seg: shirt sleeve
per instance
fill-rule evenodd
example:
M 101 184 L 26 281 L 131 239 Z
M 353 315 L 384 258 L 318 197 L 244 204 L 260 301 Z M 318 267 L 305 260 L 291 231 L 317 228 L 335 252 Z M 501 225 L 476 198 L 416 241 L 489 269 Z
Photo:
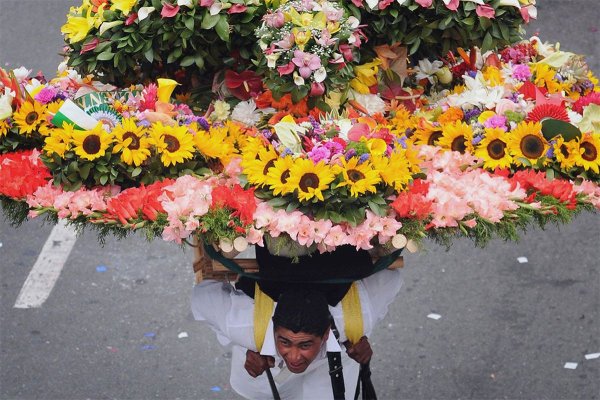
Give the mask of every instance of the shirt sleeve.
M 365 321 L 365 333 L 370 334 L 373 328 L 387 315 L 389 306 L 398 294 L 403 282 L 401 275 L 401 271 L 397 269 L 393 270 L 385 269 L 360 281 L 363 290 L 360 290 L 362 307 L 367 317 L 370 321 Z

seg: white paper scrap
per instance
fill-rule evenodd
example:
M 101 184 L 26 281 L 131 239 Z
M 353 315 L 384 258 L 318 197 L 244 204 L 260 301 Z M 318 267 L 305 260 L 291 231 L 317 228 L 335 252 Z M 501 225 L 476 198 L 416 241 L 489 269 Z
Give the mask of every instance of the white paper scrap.
M 578 364 L 579 363 L 571 362 L 566 362 L 564 366 L 565 369 L 571 369 L 573 370 L 577 368 Z
M 600 353 L 590 353 L 585 355 L 585 359 L 588 360 L 600 358 Z
M 4 245 L 2 244 L 4 243 L 0 242 L 0 248 Z
M 188 337 L 188 333 L 186 332 L 182 332 L 178 334 L 178 338 L 180 339 L 182 338 L 186 338 Z
M 522 264 L 523 263 L 527 263 L 528 261 L 527 257 L 519 257 L 518 256 L 517 261 Z
M 433 313 L 431 313 L 426 316 L 431 319 L 438 320 L 441 318 L 441 315 Z

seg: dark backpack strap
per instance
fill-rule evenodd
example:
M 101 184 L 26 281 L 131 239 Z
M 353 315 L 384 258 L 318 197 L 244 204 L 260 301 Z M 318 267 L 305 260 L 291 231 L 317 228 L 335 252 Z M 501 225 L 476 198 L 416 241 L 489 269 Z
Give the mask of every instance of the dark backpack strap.
M 329 373 L 331 381 L 333 396 L 334 400 L 345 400 L 345 388 L 341 355 L 341 352 L 327 352 L 327 354 L 329 365 Z M 331 331 L 332 330 L 335 336 L 336 340 L 339 340 L 339 334 L 333 318 L 330 314 Z
M 273 397 L 274 400 L 281 400 L 281 399 L 274 381 L 270 368 L 267 368 L 266 371 L 267 376 L 269 381 L 269 383 Z
M 361 364 L 355 393 L 354 400 L 358 400 L 361 389 L 362 385 L 362 400 L 377 400 L 377 398 L 375 390 L 371 380 L 371 376 L 370 363 Z

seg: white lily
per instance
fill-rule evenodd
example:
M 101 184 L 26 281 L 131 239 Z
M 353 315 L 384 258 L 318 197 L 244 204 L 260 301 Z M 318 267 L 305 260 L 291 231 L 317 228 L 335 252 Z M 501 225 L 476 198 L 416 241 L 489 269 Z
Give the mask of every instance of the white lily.
M 266 55 L 267 63 L 268 68 L 271 68 L 272 69 L 276 67 L 276 63 L 279 58 L 280 58 L 281 54 L 279 53 L 274 53 Z
M 433 77 L 435 73 L 439 71 L 443 65 L 442 61 L 436 60 L 432 62 L 427 59 L 423 59 L 418 62 L 418 66 L 414 68 L 417 73 L 416 76 L 416 80 L 427 79 L 433 84 L 434 82 Z
M 303 78 L 299 75 L 297 71 L 296 70 L 293 74 L 293 78 L 294 82 L 297 86 L 301 86 L 304 85 L 305 82 Z
M 350 89 L 350 96 L 364 108 L 366 109 L 368 113 L 372 115 L 378 113 L 384 113 L 386 106 L 385 102 L 378 95 L 372 94 L 361 94 Z
M 302 152 L 302 147 L 301 140 L 298 133 L 305 133 L 306 129 L 298 125 L 291 116 L 287 115 L 281 119 L 282 120 L 273 126 L 278 137 L 282 145 L 291 150 L 293 153 L 298 154 Z
M 0 120 L 3 120 L 8 118 L 13 114 L 12 105 L 13 96 L 8 95 L 10 94 L 5 94 L 0 96 Z
M 28 77 L 31 73 L 32 71 L 25 68 L 26 67 L 21 66 L 21 67 L 14 69 L 13 72 L 18 83 L 23 83 Z

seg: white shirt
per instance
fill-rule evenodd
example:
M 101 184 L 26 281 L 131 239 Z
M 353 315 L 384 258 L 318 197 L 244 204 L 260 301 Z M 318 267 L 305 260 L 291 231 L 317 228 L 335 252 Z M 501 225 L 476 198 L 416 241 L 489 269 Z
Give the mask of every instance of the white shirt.
M 232 345 L 232 355 L 230 384 L 241 396 L 252 399 L 272 399 L 272 393 L 265 373 L 256 378 L 251 377 L 244 368 L 246 357 L 246 349 L 258 351 L 254 340 L 253 321 L 254 300 L 241 291 L 237 291 L 231 284 L 207 279 L 194 287 L 192 298 L 192 309 L 195 319 L 206 321 L 217 334 L 218 341 L 225 346 Z M 332 394 L 326 350 L 339 351 L 339 346 L 331 332 L 327 345 L 302 374 L 293 374 L 286 368 L 282 358 L 276 353 L 272 323 L 269 323 L 261 354 L 275 356 L 275 367 L 271 369 L 279 392 L 282 399 L 332 399 Z M 358 282 L 358 288 L 363 316 L 364 334 L 368 337 L 376 324 L 386 316 L 389 305 L 398 293 L 402 283 L 399 270 L 384 270 Z M 342 361 L 347 400 L 353 398 L 359 370 L 359 365 L 342 350 Z M 340 342 L 346 341 L 342 308 L 340 303 L 334 307 L 329 307 L 340 335 Z

